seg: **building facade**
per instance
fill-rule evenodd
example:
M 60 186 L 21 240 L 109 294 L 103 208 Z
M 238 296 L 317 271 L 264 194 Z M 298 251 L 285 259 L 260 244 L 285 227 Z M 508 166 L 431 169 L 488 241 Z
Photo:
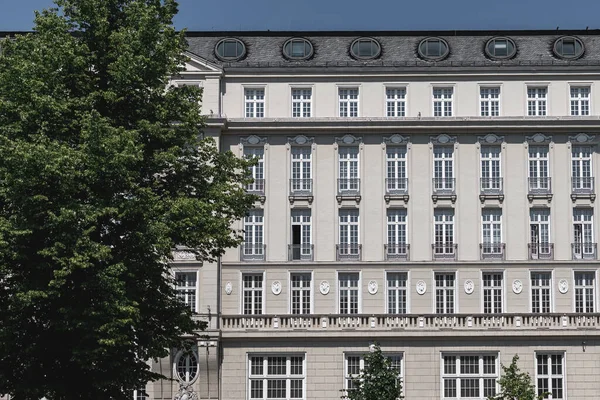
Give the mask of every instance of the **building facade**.
M 483 399 L 497 392 L 501 367 L 518 354 L 520 368 L 530 374 L 539 391 L 554 399 L 595 399 L 600 391 L 600 355 L 597 272 L 599 227 L 595 180 L 600 174 L 598 147 L 600 125 L 600 33 L 596 31 L 511 31 L 503 32 L 281 32 L 189 33 L 189 63 L 173 85 L 200 85 L 204 90 L 202 109 L 208 120 L 203 134 L 214 137 L 221 150 L 258 160 L 252 171 L 254 182 L 247 189 L 260 197 L 252 211 L 235 227 L 244 231 L 244 244 L 227 252 L 218 263 L 200 265 L 186 250 L 176 250 L 173 269 L 181 296 L 209 326 L 192 354 L 177 352 L 152 366 L 176 380 L 152 383 L 145 391 L 150 399 L 173 399 L 182 381 L 202 399 L 336 399 L 361 367 L 370 344 L 377 341 L 398 370 L 407 399 Z

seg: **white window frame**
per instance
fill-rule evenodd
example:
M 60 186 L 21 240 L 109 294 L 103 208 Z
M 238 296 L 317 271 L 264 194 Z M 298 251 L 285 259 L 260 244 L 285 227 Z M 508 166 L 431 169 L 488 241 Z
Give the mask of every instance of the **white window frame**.
M 570 101 L 569 102 L 570 116 L 589 116 L 591 112 L 591 86 L 584 84 L 572 84 L 569 88 Z
M 289 299 L 290 303 L 289 310 L 289 314 L 296 315 L 301 315 L 312 314 L 314 309 L 313 275 L 312 271 L 289 271 L 289 284 L 290 292 Z M 295 287 L 293 280 L 294 276 L 309 276 L 308 286 L 301 286 Z M 296 291 L 299 293 L 299 297 L 300 301 L 299 308 L 302 312 L 296 313 L 294 311 L 294 295 Z M 303 294 L 308 293 L 309 305 L 308 310 L 305 309 L 302 299 L 303 299 Z
M 291 112 L 292 118 L 308 118 L 312 117 L 313 109 L 312 101 L 313 97 L 313 87 L 291 87 Z
M 551 394 L 547 397 L 543 399 L 548 399 L 559 400 L 566 399 L 567 395 L 566 381 L 566 367 L 565 352 L 543 352 L 535 352 L 534 364 L 536 392 L 540 395 L 541 390 L 539 384 L 539 380 L 544 379 L 548 381 L 548 392 Z M 561 369 L 562 373 L 558 374 L 552 373 L 553 369 L 551 364 L 553 356 L 561 356 Z M 562 397 L 555 397 L 553 392 L 555 388 L 552 385 L 556 379 L 561 379 L 562 383 L 561 387 L 562 393 Z M 544 357 L 548 366 L 548 374 L 539 374 L 539 357 Z
M 312 250 L 310 246 L 313 244 L 312 215 L 312 210 L 309 208 L 296 208 L 291 210 L 291 226 L 300 226 L 300 252 L 301 256 L 310 256 Z M 293 242 L 292 245 L 296 245 Z
M 407 166 L 408 162 L 408 155 L 407 146 L 386 146 L 386 175 L 387 179 L 386 192 L 392 192 L 396 191 L 407 192 L 408 190 L 408 170 Z
M 485 117 L 495 117 L 500 116 L 500 106 L 501 86 L 479 86 L 479 106 L 480 116 Z
M 192 312 L 197 312 L 199 305 L 199 293 L 198 270 L 185 270 L 178 269 L 174 270 L 175 288 L 177 292 L 177 296 L 183 303 L 191 308 Z M 193 286 L 190 286 L 190 282 L 187 278 L 183 283 L 177 276 L 187 276 L 185 277 L 193 276 Z
M 502 148 L 498 145 L 481 145 L 480 150 L 480 162 L 481 192 L 492 191 L 499 192 L 503 189 L 502 182 Z
M 339 86 L 338 89 L 338 117 L 354 118 L 360 116 L 360 87 L 356 86 Z M 341 106 L 345 104 L 345 107 Z
M 173 376 L 180 382 L 189 384 L 195 382 L 198 378 L 200 374 L 200 361 L 197 347 L 194 347 L 188 351 L 180 350 L 177 352 L 173 360 Z M 195 375 L 191 378 L 189 371 L 185 371 L 186 377 L 182 380 L 179 373 L 179 363 L 182 357 L 186 357 L 189 355 L 193 355 L 196 361 L 196 368 Z M 185 369 L 189 369 L 192 364 L 186 361 Z
M 489 353 L 485 352 L 479 353 L 443 352 L 440 358 L 440 389 L 441 399 L 450 399 L 454 400 L 469 399 L 486 399 L 489 397 L 485 395 L 485 380 L 493 380 L 495 385 L 494 390 L 494 395 L 498 393 L 499 387 L 496 380 L 500 377 L 499 368 L 500 370 L 498 353 L 491 352 Z M 478 380 L 479 397 L 461 396 L 462 381 L 467 379 Z M 474 374 L 462 373 L 461 368 L 463 359 L 467 357 L 478 357 L 478 362 L 477 367 L 479 372 Z M 454 387 L 456 391 L 456 396 L 448 397 L 445 396 L 445 384 L 446 380 L 455 382 Z M 488 374 L 485 373 L 485 357 L 494 357 L 494 374 Z M 454 360 L 454 373 L 446 372 L 446 358 L 456 358 L 448 360 L 450 365 Z
M 575 192 L 579 190 L 586 190 L 591 191 L 594 187 L 592 183 L 593 173 L 593 146 L 589 145 L 573 145 L 571 151 L 571 170 L 572 190 Z
M 575 270 L 573 273 L 573 311 L 576 313 L 592 313 L 596 312 L 596 271 L 590 270 Z M 587 299 L 590 291 L 591 293 L 591 305 Z M 578 279 L 578 275 L 588 275 L 583 279 Z M 578 298 L 581 303 L 581 309 L 579 309 L 578 302 Z M 588 279 L 590 275 L 592 279 Z
M 349 383 L 352 379 L 356 379 L 360 373 L 365 368 L 364 357 L 364 353 L 347 352 L 349 353 L 344 353 L 344 389 L 346 392 L 349 388 Z M 400 371 L 398 377 L 403 387 L 402 391 L 404 394 L 404 377 L 405 365 L 404 361 L 405 357 L 403 352 L 383 352 L 384 357 L 395 358 L 395 360 L 392 360 L 392 366 L 393 368 L 395 363 L 397 367 L 399 363 Z M 351 356 L 354 360 L 358 358 L 359 364 L 359 374 L 351 374 L 349 371 L 349 362 L 348 360 Z
M 573 208 L 573 247 L 574 245 L 573 255 L 576 259 L 580 259 L 595 255 L 596 249 L 594 246 L 595 241 L 594 228 L 594 219 L 593 208 L 575 207 L 577 208 Z
M 526 105 L 527 106 L 526 113 L 527 116 L 547 116 L 549 107 L 548 106 L 548 102 L 549 98 L 548 94 L 549 90 L 549 85 L 528 85 L 526 89 L 526 96 L 527 100 Z
M 286 397 L 276 397 L 277 399 L 294 400 L 298 399 L 303 400 L 307 399 L 307 389 L 306 380 L 307 376 L 306 353 L 249 353 L 247 357 L 247 399 L 252 400 L 256 399 L 267 400 L 271 398 L 268 393 L 269 387 L 269 381 L 285 381 Z M 269 358 L 285 358 L 285 374 L 269 374 Z M 292 358 L 302 358 L 302 374 L 292 374 Z M 292 397 L 292 381 L 302 381 L 302 397 Z M 252 397 L 252 382 L 261 382 L 262 397 Z M 259 359 L 256 361 L 262 361 L 262 374 L 253 374 L 253 359 Z
M 254 182 L 247 185 L 246 190 L 250 192 L 255 192 L 264 193 L 266 180 L 265 175 L 266 168 L 265 167 L 265 151 L 264 146 L 243 146 L 243 153 L 245 158 L 250 159 L 256 158 L 256 163 L 250 167 L 251 176 L 254 180 Z
M 244 230 L 244 256 L 264 256 L 264 209 L 251 209 L 246 215 L 243 220 Z
M 385 94 L 386 116 L 389 117 L 406 117 L 407 99 L 407 88 L 403 86 L 385 86 Z
M 547 208 L 530 208 L 529 225 L 529 239 L 532 246 L 536 246 L 536 259 L 540 255 L 550 254 L 552 252 L 551 245 L 552 241 L 551 230 L 552 226 L 551 211 Z M 537 226 L 537 241 L 534 241 L 533 230 L 534 232 L 533 226 Z M 547 240 L 544 240 L 544 234 L 547 233 Z
M 505 286 L 504 288 L 505 280 L 504 271 L 481 271 L 481 280 L 482 310 L 481 308 L 483 314 L 500 314 L 505 312 Z M 486 292 L 489 292 L 490 296 L 490 303 L 488 307 L 486 307 Z M 500 299 L 499 310 L 498 308 L 495 299 L 498 294 L 500 295 Z M 486 285 L 487 280 L 485 276 L 492 276 L 493 278 L 489 281 L 491 285 Z M 496 283 L 495 275 L 500 275 L 500 284 Z M 490 309 L 486 312 L 486 308 Z
M 312 158 L 313 158 L 311 146 L 291 146 L 291 158 L 290 173 L 292 181 L 291 192 L 312 192 L 312 177 L 313 173 Z
M 245 118 L 264 118 L 266 115 L 266 87 L 244 87 L 244 114 Z
M 551 271 L 541 270 L 531 270 L 529 278 L 530 288 L 530 312 L 534 314 L 544 314 L 553 313 L 554 308 L 553 275 Z M 540 284 L 539 279 L 543 275 L 548 275 L 548 285 Z M 536 293 L 539 300 L 539 308 L 534 308 L 534 293 Z M 544 296 L 545 298 L 544 290 L 548 290 L 547 297 L 547 304 L 544 304 Z M 534 273 L 536 277 L 534 280 Z
M 484 248 L 484 254 L 501 254 L 503 250 L 501 246 L 503 242 L 503 227 L 502 221 L 503 217 L 501 208 L 483 208 L 481 216 L 481 242 Z
M 433 314 L 443 314 L 452 315 L 458 313 L 458 292 L 457 288 L 458 274 L 456 271 L 434 271 L 433 276 Z M 437 276 L 443 276 L 443 286 L 438 286 Z M 438 308 L 438 296 L 441 295 L 441 300 L 443 304 L 442 309 Z M 450 286 L 447 279 L 449 276 L 453 276 L 453 284 Z M 452 295 L 452 304 L 449 304 L 450 292 Z
M 454 146 L 440 145 L 433 145 L 433 176 L 434 180 L 433 189 L 434 192 L 443 191 L 455 191 L 455 151 Z
M 455 90 L 454 86 L 434 86 L 432 90 L 432 115 L 435 117 L 450 117 L 454 116 L 454 106 L 453 102 L 454 98 Z
M 386 233 L 388 249 L 388 254 L 393 254 L 398 253 L 393 251 L 390 253 L 391 246 L 397 250 L 399 250 L 404 246 L 405 251 L 408 244 L 408 214 L 406 209 L 402 208 L 388 208 L 386 213 L 387 223 L 386 227 L 387 227 Z
M 385 309 L 387 314 L 410 314 L 410 279 L 408 271 L 385 271 L 386 292 L 385 301 Z M 403 287 L 397 283 L 403 280 L 401 279 L 393 279 L 394 285 L 390 285 L 391 278 L 396 276 L 403 276 L 405 285 Z M 393 294 L 395 300 L 396 310 L 390 308 L 390 298 Z M 400 307 L 401 299 L 402 295 L 404 298 L 404 309 L 402 313 L 397 311 L 402 311 L 402 307 Z
M 265 272 L 255 272 L 249 271 L 247 272 L 242 272 L 240 277 L 241 279 L 240 285 L 241 291 L 240 315 L 262 315 L 266 314 L 265 278 Z M 246 288 L 244 278 L 245 276 L 260 277 L 261 287 L 257 289 L 256 284 L 257 281 L 253 280 L 251 287 Z M 250 312 L 245 314 L 246 308 L 246 292 L 250 292 L 254 294 L 251 297 Z M 260 298 L 260 310 L 257 309 L 257 294 Z
M 451 255 L 455 254 L 456 235 L 455 228 L 455 210 L 450 208 L 436 208 L 434 211 L 434 217 L 433 242 L 435 255 L 441 256 L 444 255 Z M 440 236 L 441 240 L 438 240 L 438 227 L 440 230 Z
M 362 292 L 361 288 L 362 276 L 361 272 L 353 271 L 337 271 L 337 308 L 338 314 L 347 316 L 360 314 L 362 310 Z M 357 278 L 356 283 L 357 281 L 357 286 L 343 286 L 344 289 L 342 289 L 342 277 L 349 277 L 352 276 L 356 276 Z M 352 296 L 351 291 L 355 290 L 357 293 L 357 299 L 356 312 L 350 312 L 353 308 L 350 300 Z M 348 301 L 347 312 L 343 312 L 342 305 L 342 291 L 347 291 Z M 351 280 L 346 280 L 349 282 Z
M 149 397 L 145 389 L 137 389 L 133 391 L 133 400 L 147 400 Z
M 529 190 L 550 190 L 549 178 L 550 178 L 549 164 L 550 159 L 549 155 L 550 145 L 529 145 L 528 152 L 528 169 L 527 174 L 530 179 L 529 186 Z
M 338 213 L 339 231 L 339 244 L 342 245 L 344 244 L 349 245 L 349 250 L 354 245 L 358 251 L 358 246 L 360 243 L 360 216 L 359 209 L 339 209 Z M 345 229 L 341 228 L 345 226 Z
M 360 192 L 360 148 L 357 146 L 339 146 L 338 151 L 338 192 L 342 193 L 347 192 L 351 193 Z M 345 183 L 341 181 L 345 179 Z

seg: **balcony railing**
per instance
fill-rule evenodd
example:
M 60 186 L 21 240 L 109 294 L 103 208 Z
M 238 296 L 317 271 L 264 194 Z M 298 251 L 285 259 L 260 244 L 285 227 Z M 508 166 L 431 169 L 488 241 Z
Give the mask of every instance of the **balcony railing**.
M 505 243 L 480 243 L 480 254 L 482 260 L 505 260 Z
M 594 181 L 594 177 L 572 177 L 572 194 L 595 194 Z
M 503 178 L 499 177 L 493 178 L 480 178 L 480 193 L 484 195 L 499 195 L 503 194 Z
M 266 245 L 262 244 L 245 244 L 245 243 L 240 246 L 240 257 L 241 261 L 264 261 L 266 252 Z
M 456 192 L 455 188 L 455 184 L 456 178 L 432 178 L 432 186 L 433 194 L 438 195 L 454 195 Z
M 551 194 L 552 192 L 551 177 L 528 177 L 528 193 L 531 195 L 535 195 L 539 194 L 540 195 Z
M 502 332 L 507 335 L 522 335 L 524 330 L 532 330 L 537 331 L 536 335 L 549 330 L 563 331 L 591 329 L 595 331 L 600 329 L 600 314 L 583 314 L 443 314 L 418 315 L 410 314 L 390 314 L 368 315 L 364 314 L 352 315 L 329 314 L 301 315 L 226 315 L 221 317 L 221 326 L 224 333 L 237 331 L 248 335 L 246 331 L 259 329 L 263 331 L 275 330 L 292 332 L 296 330 L 303 335 L 307 330 L 314 331 L 338 331 L 344 334 L 348 334 L 348 330 L 363 331 L 391 331 L 404 330 L 408 335 L 412 330 L 417 335 L 422 335 L 424 331 L 438 332 L 442 334 L 452 334 L 448 329 L 455 331 L 487 331 Z
M 338 196 L 355 196 L 360 194 L 360 178 L 339 178 L 338 181 Z
M 544 243 L 528 243 L 529 260 L 552 260 L 554 257 L 553 250 L 554 244 L 552 243 L 542 242 Z
M 313 179 L 290 179 L 290 196 L 312 196 L 313 190 Z
M 393 195 L 404 195 L 408 194 L 408 178 L 386 178 L 386 194 Z
M 572 260 L 597 260 L 597 243 L 583 243 L 571 243 L 572 251 Z
M 385 259 L 388 261 L 405 261 L 409 260 L 409 256 L 410 244 L 384 244 Z
M 254 182 L 246 186 L 246 191 L 250 193 L 262 196 L 264 196 L 265 192 L 265 179 L 254 179 Z
M 313 261 L 314 245 L 312 244 L 295 244 L 293 245 L 288 245 L 288 261 Z
M 345 243 L 341 244 L 336 244 L 336 257 L 337 261 L 357 261 L 361 259 L 362 245 L 353 243 Z
M 438 243 L 436 244 L 432 244 L 432 254 L 433 260 L 456 260 L 457 254 L 457 243 Z

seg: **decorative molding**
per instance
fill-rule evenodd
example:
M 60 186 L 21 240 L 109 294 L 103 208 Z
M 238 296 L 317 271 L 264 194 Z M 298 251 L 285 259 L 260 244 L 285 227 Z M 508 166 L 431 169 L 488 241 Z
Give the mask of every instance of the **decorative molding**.
M 426 284 L 423 280 L 419 280 L 416 284 L 416 292 L 420 295 L 422 295 L 426 293 Z
M 197 261 L 196 254 L 193 252 L 189 250 L 176 248 L 176 249 L 172 251 L 173 261 Z
M 589 135 L 585 133 L 580 133 L 578 134 L 573 136 L 569 136 L 569 141 L 574 144 L 585 144 L 590 143 L 595 141 L 596 136 L 594 135 Z
M 478 136 L 477 141 L 481 144 L 500 144 L 504 142 L 505 138 L 504 136 L 499 136 L 493 133 L 491 133 L 484 136 Z
M 394 135 L 387 137 L 383 137 L 383 143 L 387 145 L 407 145 L 410 141 L 410 136 L 403 136 L 398 134 L 394 134 Z
M 198 400 L 198 396 L 194 391 L 191 383 L 180 383 L 180 387 L 178 393 L 174 396 L 173 400 Z
M 378 285 L 377 281 L 373 280 L 370 280 L 368 284 L 368 291 L 371 295 L 375 295 L 377 293 L 378 289 Z
M 466 294 L 472 294 L 474 291 L 474 284 L 473 280 L 467 279 L 469 280 L 465 280 L 464 285 L 464 290 Z
M 362 144 L 362 137 L 356 137 L 352 135 L 348 134 L 341 137 L 335 137 L 335 143 L 338 145 L 346 145 L 344 146 L 358 145 Z
M 321 294 L 326 295 L 329 293 L 330 289 L 330 285 L 328 281 L 325 280 L 320 283 L 319 287 Z
M 437 136 L 430 136 L 430 142 L 434 145 L 445 145 L 456 144 L 457 142 L 457 136 L 450 136 L 446 134 L 441 134 Z
M 565 279 L 561 279 L 558 284 L 558 287 L 561 294 L 563 294 L 567 293 L 569 289 L 569 285 L 567 280 Z
M 273 281 L 272 284 L 271 288 L 272 292 L 274 295 L 278 295 L 281 293 L 282 289 L 282 285 L 280 281 Z
M 526 136 L 526 142 L 533 144 L 537 144 L 550 143 L 552 142 L 552 136 L 548 136 L 542 133 L 537 133 L 535 134 L 530 136 Z
M 292 137 L 288 137 L 287 140 L 288 144 L 295 146 L 311 146 L 314 142 L 314 137 L 309 137 L 302 135 L 297 135 L 299 136 Z
M 244 137 L 240 138 L 240 144 L 243 146 L 263 146 L 267 144 L 268 142 L 268 138 L 266 137 L 261 137 L 254 135 L 250 135 L 252 136 Z
M 515 279 L 512 284 L 512 289 L 515 294 L 519 294 L 521 293 L 523 289 L 523 285 L 521 281 L 517 279 Z
M 225 286 L 225 293 L 230 296 L 233 290 L 232 284 L 231 282 L 227 282 Z

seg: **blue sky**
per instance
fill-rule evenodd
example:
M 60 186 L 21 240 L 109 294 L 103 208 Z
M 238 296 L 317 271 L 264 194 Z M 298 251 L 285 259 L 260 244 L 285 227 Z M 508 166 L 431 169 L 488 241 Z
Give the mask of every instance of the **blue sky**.
M 571 29 L 600 28 L 600 0 L 579 0 L 572 3 L 562 0 L 367 0 L 180 0 L 180 13 L 175 20 L 176 27 L 194 30 L 407 30 L 527 29 Z M 0 31 L 31 30 L 34 10 L 52 6 L 52 0 L 0 0 Z

